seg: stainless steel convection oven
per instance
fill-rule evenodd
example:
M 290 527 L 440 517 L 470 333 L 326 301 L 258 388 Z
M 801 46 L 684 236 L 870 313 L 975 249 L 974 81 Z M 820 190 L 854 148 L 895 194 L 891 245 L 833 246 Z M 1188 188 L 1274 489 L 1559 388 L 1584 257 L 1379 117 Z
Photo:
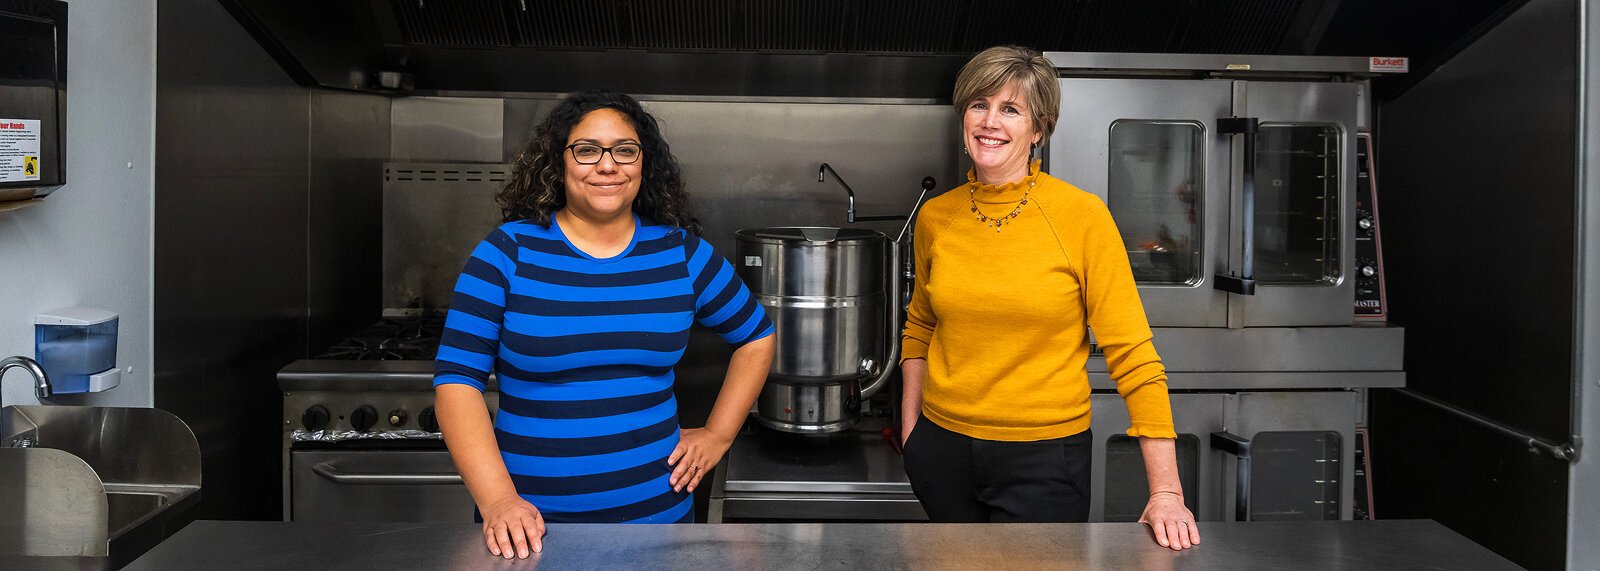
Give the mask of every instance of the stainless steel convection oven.
M 1121 231 L 1145 307 L 1170 376 L 1180 470 L 1190 506 L 1201 520 L 1349 520 L 1355 512 L 1356 443 L 1367 388 L 1403 386 L 1402 330 L 1374 320 L 1356 321 L 1356 298 L 1382 298 L 1371 290 L 1381 269 L 1357 257 L 1358 243 L 1375 239 L 1375 209 L 1358 209 L 1358 192 L 1372 192 L 1364 180 L 1371 154 L 1357 152 L 1358 135 L 1370 131 L 1368 78 L 1396 70 L 1395 59 L 1261 56 L 1047 53 L 1061 74 L 1062 116 L 1046 151 L 1046 170 L 1105 200 Z M 1090 360 L 1096 438 L 1092 520 L 1133 521 L 1140 515 L 1148 491 L 1136 440 L 1123 435 L 1128 414 L 1099 358 Z

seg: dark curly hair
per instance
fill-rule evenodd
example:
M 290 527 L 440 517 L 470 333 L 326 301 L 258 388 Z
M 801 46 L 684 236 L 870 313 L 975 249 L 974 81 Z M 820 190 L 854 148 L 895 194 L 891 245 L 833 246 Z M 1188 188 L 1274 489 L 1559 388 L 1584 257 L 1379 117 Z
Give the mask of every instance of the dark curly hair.
M 538 125 L 534 134 L 517 157 L 510 181 L 495 199 L 502 209 L 504 222 L 527 220 L 548 228 L 555 212 L 565 206 L 565 148 L 572 130 L 588 113 L 600 109 L 611 109 L 621 113 L 638 133 L 643 153 L 643 178 L 639 192 L 632 205 L 632 211 L 653 222 L 701 234 L 702 227 L 689 211 L 680 168 L 661 132 L 657 120 L 633 98 L 625 94 L 603 90 L 591 90 L 572 94 L 566 98 Z

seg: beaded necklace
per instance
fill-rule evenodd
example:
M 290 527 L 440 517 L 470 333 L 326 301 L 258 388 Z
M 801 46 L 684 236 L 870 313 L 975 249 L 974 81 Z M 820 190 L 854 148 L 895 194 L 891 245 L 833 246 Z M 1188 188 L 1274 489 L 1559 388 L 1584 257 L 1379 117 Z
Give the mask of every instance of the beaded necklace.
M 1023 206 L 1028 203 L 1028 197 L 1037 181 L 1037 175 L 1035 175 L 1018 204 L 1009 214 L 998 217 L 990 217 L 983 213 L 979 208 L 975 198 L 975 191 L 979 184 L 975 181 L 969 185 L 969 200 L 971 204 L 971 212 L 976 213 L 976 218 L 979 222 L 992 227 L 999 233 L 1002 226 L 1019 215 Z

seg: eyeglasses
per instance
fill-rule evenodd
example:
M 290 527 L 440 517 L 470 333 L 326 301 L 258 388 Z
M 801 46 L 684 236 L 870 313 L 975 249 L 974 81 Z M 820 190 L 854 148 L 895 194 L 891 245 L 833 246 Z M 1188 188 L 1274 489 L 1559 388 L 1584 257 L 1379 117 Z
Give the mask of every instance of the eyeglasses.
M 621 164 L 631 164 L 637 162 L 642 155 L 642 149 L 640 145 L 635 143 L 622 143 L 609 147 L 604 147 L 590 143 L 576 143 L 567 146 L 576 162 L 587 165 L 597 164 L 605 153 L 610 153 L 614 162 Z

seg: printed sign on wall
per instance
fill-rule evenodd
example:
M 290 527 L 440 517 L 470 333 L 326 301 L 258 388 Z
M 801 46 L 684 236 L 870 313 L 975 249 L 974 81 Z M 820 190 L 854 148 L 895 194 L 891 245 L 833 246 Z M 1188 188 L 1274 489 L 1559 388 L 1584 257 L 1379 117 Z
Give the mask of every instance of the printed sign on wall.
M 12 182 L 35 181 L 40 179 L 40 143 L 41 121 L 37 120 L 0 118 L 0 182 Z

